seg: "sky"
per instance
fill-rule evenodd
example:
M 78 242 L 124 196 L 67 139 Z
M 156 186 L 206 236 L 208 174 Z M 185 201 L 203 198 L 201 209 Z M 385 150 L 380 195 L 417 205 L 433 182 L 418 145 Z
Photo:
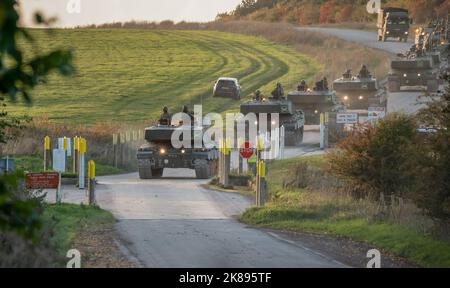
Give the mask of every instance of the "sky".
M 54 26 L 63 27 L 71 27 L 79 25 L 96 24 L 134 20 L 144 20 L 153 21 L 172 20 L 176 22 L 183 21 L 207 22 L 213 20 L 218 13 L 220 13 L 233 10 L 242 0 L 19 0 L 23 19 L 23 24 L 27 26 L 33 26 L 32 17 L 34 12 L 39 11 L 49 18 L 55 16 L 59 19 Z

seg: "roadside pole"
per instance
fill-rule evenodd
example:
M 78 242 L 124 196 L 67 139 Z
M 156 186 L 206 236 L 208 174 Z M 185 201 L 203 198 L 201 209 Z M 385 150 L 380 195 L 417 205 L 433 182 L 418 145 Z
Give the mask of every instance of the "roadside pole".
M 79 154 L 79 189 L 85 189 L 85 161 L 86 145 L 86 141 L 84 138 L 80 138 L 79 143 L 79 149 L 80 147 Z
M 66 164 L 67 163 L 68 155 L 68 139 L 67 137 L 63 137 L 62 142 L 62 146 L 64 147 L 62 147 L 65 152 L 65 156 L 64 160 Z M 67 170 L 68 171 L 70 171 L 69 167 Z M 67 166 L 69 166 L 68 163 Z
M 56 193 L 56 202 L 58 205 L 61 204 L 62 200 L 62 192 L 61 177 L 62 179 L 61 174 L 63 173 L 59 172 L 58 173 L 58 185 Z
M 219 159 L 219 183 L 225 188 L 229 186 L 229 173 L 231 161 L 230 152 L 230 150 L 227 145 L 227 141 L 223 140 L 222 139 L 221 143 Z
M 44 172 L 49 170 L 49 169 L 51 165 L 51 152 L 50 137 L 48 136 L 47 135 L 44 139 Z
M 92 160 L 91 159 L 88 163 L 88 175 L 89 179 L 88 186 L 88 191 L 89 205 L 91 206 L 96 205 L 95 184 L 96 186 L 95 166 L 95 162 Z
M 264 161 L 261 156 L 262 155 L 263 145 L 262 140 L 259 136 L 257 139 L 257 147 L 256 176 L 256 207 L 263 207 L 265 203 L 265 177 L 266 165 Z
M 73 142 L 74 142 L 73 155 L 73 173 L 78 174 L 79 158 L 79 137 L 77 136 L 75 136 Z

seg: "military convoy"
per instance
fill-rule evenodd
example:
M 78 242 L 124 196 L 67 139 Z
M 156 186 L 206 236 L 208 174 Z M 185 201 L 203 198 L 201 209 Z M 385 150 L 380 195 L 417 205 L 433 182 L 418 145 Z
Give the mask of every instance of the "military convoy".
M 218 156 L 218 150 L 202 148 L 201 149 L 187 148 L 175 149 L 172 144 L 172 135 L 176 129 L 189 129 L 188 133 L 192 133 L 192 141 L 199 135 L 202 135 L 206 127 L 199 127 L 173 126 L 168 123 L 168 125 L 160 125 L 145 129 L 145 140 L 148 142 L 139 148 L 137 153 L 139 177 L 142 179 L 152 179 L 162 177 L 165 168 L 181 168 L 194 169 L 198 179 L 210 179 L 215 173 Z
M 406 9 L 390 7 L 387 7 L 380 10 L 378 14 L 377 28 L 378 34 L 378 40 L 385 42 L 389 38 L 396 38 L 402 41 L 407 42 L 409 35 L 410 24 L 413 23 L 409 17 L 409 13 Z
M 305 123 L 308 125 L 315 125 L 320 124 L 320 114 L 327 112 L 338 112 L 345 109 L 344 105 L 337 99 L 336 92 L 329 89 L 327 78 L 325 78 L 318 82 L 312 90 L 308 88 L 304 80 L 302 80 L 296 91 L 290 92 L 288 95 L 287 99 L 293 103 L 293 108 L 304 111 L 305 117 Z
M 416 90 L 425 87 L 428 92 L 436 92 L 439 88 L 439 78 L 441 66 L 441 55 L 438 49 L 440 42 L 441 36 L 436 26 L 430 25 L 425 28 L 417 28 L 415 43 L 407 53 L 403 54 L 399 54 L 397 59 L 391 61 L 391 71 L 388 77 L 388 90 L 391 92 L 398 92 L 402 90 Z
M 272 113 L 279 113 L 280 127 L 284 125 L 285 133 L 285 146 L 299 146 L 303 141 L 305 118 L 302 110 L 295 110 L 291 102 L 286 99 L 279 94 L 273 93 L 276 95 L 265 100 L 257 90 L 254 100 L 250 101 L 241 104 L 240 110 L 243 115 L 246 115 L 250 113 L 255 113 L 258 117 L 260 113 L 265 113 L 269 115 Z M 267 127 L 271 127 L 271 120 L 268 116 L 268 123 Z
M 377 79 L 372 76 L 366 65 L 363 65 L 358 75 L 353 77 L 351 70 L 347 70 L 342 77 L 333 82 L 333 88 L 336 92 L 339 100 L 349 109 L 368 109 L 372 105 L 380 104 L 380 100 L 376 96 L 379 89 Z

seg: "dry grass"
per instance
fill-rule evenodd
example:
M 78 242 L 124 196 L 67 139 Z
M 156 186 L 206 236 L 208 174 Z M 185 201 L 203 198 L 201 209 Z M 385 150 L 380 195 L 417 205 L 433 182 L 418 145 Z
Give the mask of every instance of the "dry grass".
M 262 37 L 273 42 L 291 46 L 301 53 L 311 56 L 323 66 L 322 74 L 316 75 L 316 79 L 326 76 L 330 79 L 334 79 L 339 78 L 346 69 L 352 69 L 358 71 L 362 64 L 367 64 L 372 72 L 373 75 L 380 79 L 384 78 L 388 75 L 390 55 L 386 52 L 375 50 L 356 43 L 350 43 L 332 36 L 323 34 L 318 32 L 302 31 L 297 30 L 295 26 L 285 23 L 272 23 L 249 21 L 232 21 L 228 22 L 212 22 L 202 28 L 207 29 L 221 31 Z

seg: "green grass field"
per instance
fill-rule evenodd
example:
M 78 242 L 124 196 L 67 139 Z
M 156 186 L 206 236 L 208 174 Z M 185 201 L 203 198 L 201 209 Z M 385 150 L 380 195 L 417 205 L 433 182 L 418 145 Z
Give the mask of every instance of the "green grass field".
M 75 55 L 76 76 L 66 79 L 55 75 L 49 78 L 49 83 L 33 91 L 33 107 L 28 107 L 21 103 L 9 106 L 8 111 L 13 114 L 47 117 L 56 122 L 93 123 L 99 121 L 132 122 L 158 118 L 163 105 L 168 105 L 172 112 L 179 112 L 183 104 L 203 104 L 204 113 L 211 112 L 238 111 L 239 103 L 228 99 L 212 98 L 212 90 L 215 80 L 221 76 L 235 77 L 240 79 L 245 98 L 258 88 L 268 95 L 278 81 L 284 84 L 286 90 L 293 88 L 300 78 L 311 79 L 321 69 L 319 64 L 289 47 L 272 43 L 260 38 L 220 32 L 202 31 L 180 31 L 116 30 L 84 30 L 33 30 L 32 32 L 40 46 L 39 51 L 45 51 L 51 48 L 73 48 Z M 30 53 L 35 49 L 30 47 L 26 50 Z

